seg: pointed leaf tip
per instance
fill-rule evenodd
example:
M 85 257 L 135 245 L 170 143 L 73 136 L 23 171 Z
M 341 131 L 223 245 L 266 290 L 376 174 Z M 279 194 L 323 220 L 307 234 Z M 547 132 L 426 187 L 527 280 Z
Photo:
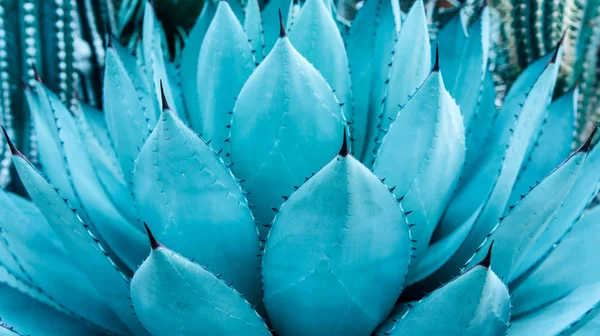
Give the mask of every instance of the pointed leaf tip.
M 556 62 L 560 48 L 561 47 L 566 35 L 566 30 L 565 30 L 562 35 L 560 39 L 555 48 L 554 53 L 552 57 L 549 62 L 549 64 L 552 64 Z
M 487 253 L 483 260 L 482 260 L 477 264 L 484 267 L 485 268 L 489 268 L 491 263 L 492 252 L 492 248 L 493 248 L 494 243 L 492 240 L 492 243 L 490 245 Z
M 144 221 L 144 226 L 147 232 L 150 243 L 152 250 L 154 250 L 158 249 L 161 245 L 155 238 L 149 228 L 145 222 Z
M 279 9 L 279 17 L 280 29 L 280 33 L 279 37 L 281 38 L 286 37 L 286 33 L 284 25 L 282 16 L 281 9 Z
M 432 70 L 432 72 L 438 72 L 440 70 L 439 59 L 439 47 L 437 43 L 436 45 L 436 52 L 434 64 Z
M 344 129 L 343 136 L 343 142 L 340 150 L 338 155 L 345 157 L 349 154 L 349 150 L 347 140 L 347 134 L 346 129 Z
M 10 149 L 12 154 L 15 155 L 17 155 L 23 157 L 25 156 L 14 146 L 14 144 L 9 137 L 7 132 L 3 126 L 0 126 L 4 134 L 6 140 Z
M 24 77 L 23 79 L 22 77 L 21 82 L 23 89 L 28 90 L 32 89 L 31 88 L 31 87 L 27 82 Z
M 160 81 L 161 98 L 162 104 L 162 110 L 171 110 L 171 109 L 166 98 L 163 86 L 163 83 L 161 79 Z
M 588 152 L 591 147 L 593 140 L 594 137 L 600 125 L 596 125 L 592 132 L 586 140 L 577 151 L 578 152 Z
M 39 74 L 39 73 L 36 68 L 35 64 L 33 64 L 32 67 L 33 73 L 34 71 L 34 76 L 35 80 L 41 83 L 42 83 L 42 80 Z

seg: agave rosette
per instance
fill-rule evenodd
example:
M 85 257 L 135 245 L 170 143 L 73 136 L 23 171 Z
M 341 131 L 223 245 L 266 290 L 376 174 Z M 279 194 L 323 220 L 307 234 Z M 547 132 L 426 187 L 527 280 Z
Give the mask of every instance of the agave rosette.
M 243 12 L 224 2 L 207 2 L 176 65 L 164 58 L 160 26 L 150 5 L 145 8 L 142 43 L 135 56 L 112 40 L 106 51 L 102 112 L 83 105 L 73 113 L 40 81 L 24 88 L 39 139 L 40 171 L 11 144 L 14 165 L 33 203 L 5 191 L 0 196 L 2 207 L 0 257 L 2 269 L 1 333 L 43 335 L 117 334 L 154 335 L 518 335 L 598 332 L 594 318 L 600 303 L 600 279 L 596 254 L 598 209 L 585 212 L 598 190 L 600 150 L 593 135 L 578 149 L 572 152 L 577 88 L 552 101 L 561 55 L 560 47 L 523 71 L 497 110 L 493 81 L 488 71 L 489 9 L 483 9 L 471 26 L 457 14 L 431 44 L 422 1 L 418 0 L 405 16 L 393 0 L 367 0 L 349 29 L 337 21 L 332 3 L 320 0 L 299 2 L 273 1 L 261 12 L 256 0 L 250 0 Z

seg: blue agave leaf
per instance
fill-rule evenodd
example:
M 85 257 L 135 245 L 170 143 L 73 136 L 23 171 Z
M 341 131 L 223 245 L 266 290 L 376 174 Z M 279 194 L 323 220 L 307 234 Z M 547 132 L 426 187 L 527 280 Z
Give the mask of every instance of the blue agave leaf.
M 129 294 L 129 280 L 119 269 L 106 252 L 106 248 L 101 243 L 91 232 L 88 225 L 83 222 L 78 214 L 56 190 L 33 166 L 30 162 L 13 148 L 13 161 L 22 182 L 33 201 L 47 220 L 68 251 L 71 258 L 77 267 L 83 271 L 99 293 L 129 329 L 140 335 L 146 334 L 140 325 L 130 305 Z
M 198 84 L 198 61 L 203 41 L 209 26 L 216 12 L 216 7 L 213 1 L 205 1 L 201 13 L 190 33 L 183 49 L 181 56 L 181 79 L 182 91 L 188 115 L 199 115 Z
M 493 241 L 492 257 L 491 261 L 497 275 L 508 284 L 514 279 L 514 274 L 519 264 L 536 237 L 540 235 L 554 218 L 558 210 L 574 184 L 586 158 L 590 143 L 586 143 L 581 149 L 577 151 L 553 171 L 519 201 L 511 207 L 507 215 L 502 218 L 492 233 L 490 238 L 485 241 L 479 251 L 487 250 L 489 243 Z M 477 252 L 469 262 L 473 263 L 480 259 Z
M 188 258 L 193 258 L 209 268 L 212 272 L 222 274 L 225 281 L 231 282 L 238 291 L 248 295 L 249 300 L 255 304 L 260 302 L 259 259 L 257 255 L 260 251 L 257 229 L 240 186 L 224 163 L 212 149 L 177 118 L 172 111 L 165 109 L 157 126 L 142 149 L 137 161 L 134 177 L 134 192 L 141 218 L 157 233 L 157 237 Z
M 153 249 L 149 256 L 135 273 L 131 285 L 131 295 L 134 308 L 142 324 L 154 335 L 168 335 L 176 331 L 178 334 L 215 336 L 222 335 L 271 335 L 263 320 L 243 297 L 212 273 L 203 267 L 190 261 L 159 244 L 152 238 Z
M 348 154 L 346 142 L 339 155 L 292 194 L 277 214 L 266 243 L 263 261 L 263 273 L 264 301 L 274 327 L 278 332 L 288 335 L 368 335 L 387 316 L 402 290 L 411 254 L 411 243 L 405 215 L 392 194 L 365 166 Z
M 374 113 L 370 115 L 369 124 L 367 131 L 367 142 L 364 160 L 369 165 L 373 164 L 382 139 L 397 113 L 408 101 L 415 92 L 423 83 L 429 74 L 431 67 L 430 42 L 428 32 L 427 20 L 422 0 L 417 0 L 413 5 L 404 21 L 389 63 L 383 66 L 380 76 L 379 89 L 375 82 L 376 88 L 371 98 L 372 109 Z
M 25 94 L 34 123 L 36 136 L 40 139 L 47 139 L 47 141 L 42 141 L 38 142 L 38 150 L 40 163 L 44 172 L 56 187 L 60 189 L 65 198 L 68 199 L 71 206 L 78 208 L 80 207 L 79 201 L 69 177 L 68 172 L 67 164 L 65 160 L 58 136 L 58 132 L 52 110 L 48 103 L 49 101 L 46 97 L 42 97 L 45 93 L 38 84 L 34 88 L 27 86 L 25 89 Z
M 328 82 L 334 91 L 338 100 L 343 107 L 344 113 L 347 117 L 352 110 L 352 97 L 348 59 L 345 50 L 344 43 L 330 11 L 324 4 L 322 0 L 307 0 L 300 12 L 289 35 L 289 39 L 299 53 L 305 57 L 323 76 Z
M 415 266 L 411 268 L 407 281 L 409 285 L 419 282 L 432 274 L 445 264 L 460 247 L 471 231 L 479 213 L 480 209 L 460 227 L 447 236 L 430 244 L 427 248 L 422 258 Z
M 180 118 L 187 124 L 189 124 L 189 117 L 185 108 L 183 93 L 183 87 L 182 89 L 180 70 L 177 64 L 172 62 L 168 62 L 165 64 L 167 76 L 167 81 L 168 81 L 172 91 L 175 105 L 175 110 L 180 111 Z
M 162 41 L 163 32 L 160 23 L 156 17 L 152 4 L 148 1 L 146 4 L 144 12 L 142 42 L 143 60 L 146 67 L 146 73 L 151 86 L 154 90 L 154 97 L 157 98 L 161 96 L 161 83 L 166 97 L 170 106 L 176 108 L 175 99 L 170 84 L 167 79 L 165 54 L 163 50 Z M 184 113 L 181 111 L 173 110 L 177 113 Z
M 47 305 L 32 298 L 9 285 L 9 275 L 4 272 L 0 272 L 0 314 L 2 317 L 2 326 L 12 327 L 14 332 L 12 333 L 3 328 L 0 328 L 0 335 L 6 335 L 10 336 L 21 335 L 75 336 L 76 335 L 107 335 L 100 329 L 96 329 L 75 318 L 64 314 Z
M 101 237 L 106 240 L 111 249 L 130 269 L 134 269 L 143 259 L 144 255 L 143 242 L 144 238 L 142 232 L 129 223 L 119 212 L 105 193 L 83 146 L 78 128 L 72 115 L 60 101 L 58 97 L 41 84 L 37 84 L 39 91 L 43 91 L 42 100 L 46 100 L 52 112 L 58 132 L 61 152 L 53 154 L 63 155 L 67 166 L 67 172 L 83 210 Z
M 83 273 L 72 264 L 68 253 L 63 245 L 43 216 L 33 204 L 15 195 L 0 191 L 0 205 L 1 209 L 0 224 L 1 228 L 0 235 L 2 243 L 9 252 L 17 267 L 13 269 L 10 265 L 4 265 L 9 272 L 21 277 L 43 295 L 47 296 L 57 305 L 60 310 L 96 326 L 101 326 L 117 333 L 124 333 L 126 329 L 106 303 L 99 295 Z
M 597 241 L 600 237 L 598 226 L 600 218 L 600 208 L 596 207 L 584 214 L 582 219 L 575 224 L 572 229 L 558 245 L 550 251 L 549 256 L 536 267 L 526 278 L 512 290 L 513 315 L 525 317 L 529 313 L 539 309 L 564 297 L 581 287 L 600 282 L 600 258 L 597 252 Z
M 116 48 L 108 47 L 106 53 L 103 98 L 107 128 L 112 140 L 126 182 L 131 183 L 134 164 L 140 150 L 154 125 L 150 123 L 150 111 L 144 108 L 138 96 L 134 85 L 120 54 Z
M 23 336 L 23 335 L 18 333 L 14 328 L 14 326 L 10 326 L 6 324 L 0 323 L 0 335 L 5 336 L 15 336 L 15 335 L 19 336 Z
M 351 123 L 352 148 L 357 158 L 362 159 L 367 139 L 367 129 L 372 128 L 380 111 L 382 92 L 381 87 L 389 76 L 389 69 L 388 65 L 397 39 L 397 34 L 400 29 L 400 13 L 399 8 L 395 1 L 387 0 L 366 0 L 358 12 L 356 17 L 351 26 L 347 40 L 347 51 L 353 89 L 354 109 L 352 116 L 348 116 Z
M 286 26 L 286 31 L 289 33 L 294 25 L 297 19 L 302 7 L 298 0 L 292 0 L 292 4 L 290 5 L 289 10 L 287 15 Z
M 282 19 L 284 23 L 288 22 L 288 14 L 293 0 L 274 0 L 267 3 L 262 12 L 263 32 L 265 52 L 268 55 L 276 44 L 280 29 L 280 24 L 278 20 L 278 13 L 281 12 L 283 16 Z
M 372 171 L 387 184 L 398 198 L 402 200 L 402 206 L 407 211 L 412 237 L 416 241 L 414 254 L 416 265 L 425 252 L 438 221 L 451 197 L 463 166 L 465 154 L 465 140 L 464 129 L 458 107 L 444 87 L 442 76 L 436 66 L 420 89 L 399 113 L 384 138 Z M 399 169 L 398 162 L 403 162 Z
M 536 240 L 525 256 L 519 268 L 515 273 L 515 277 L 524 274 L 545 257 L 554 246 L 570 229 L 588 207 L 598 192 L 600 185 L 600 172 L 597 168 L 600 163 L 600 147 L 596 144 L 588 155 L 582 169 L 574 185 L 557 214 L 555 219 L 549 224 L 547 228 Z M 597 134 L 594 140 L 597 141 Z
M 247 35 L 252 48 L 253 53 L 256 63 L 261 63 L 265 56 L 265 51 L 262 19 L 258 0 L 248 0 L 245 10 L 245 14 L 244 29 Z
M 510 313 L 510 297 L 507 288 L 488 265 L 484 264 L 475 266 L 449 283 L 438 289 L 417 303 L 388 330 L 382 330 L 381 335 L 474 335 L 503 335 L 508 328 Z
M 543 126 L 540 137 L 538 138 L 530 156 L 521 169 L 511 195 L 509 203 L 512 204 L 518 200 L 520 196 L 528 192 L 529 186 L 533 185 L 540 180 L 563 160 L 570 153 L 575 131 L 575 126 L 577 111 L 577 104 L 578 90 L 574 89 L 553 102 L 548 108 L 548 117 Z
M 224 149 L 226 140 L 229 135 L 231 116 L 237 97 L 242 87 L 255 68 L 255 64 L 250 45 L 242 27 L 225 1 L 220 1 L 214 18 L 206 33 L 198 61 L 198 71 L 197 76 L 198 96 L 200 107 L 198 113 L 189 115 L 192 128 L 198 132 L 205 139 L 210 142 L 212 147 L 218 152 Z
M 460 108 L 461 113 L 464 118 L 465 127 L 469 127 L 472 119 L 476 113 L 487 68 L 488 54 L 490 46 L 490 25 L 489 10 L 485 8 L 467 34 L 466 22 L 461 19 L 461 13 L 457 14 L 440 32 L 437 38 L 440 54 L 442 55 L 441 68 L 445 75 L 444 81 L 449 92 L 456 100 Z
M 460 226 L 478 210 L 483 204 L 473 229 L 459 250 L 440 271 L 445 274 L 454 274 L 472 255 L 486 235 L 493 229 L 505 208 L 522 163 L 525 159 L 530 145 L 536 137 L 546 115 L 546 109 L 552 94 L 556 80 L 559 66 L 558 58 L 553 55 L 550 60 L 542 59 L 532 65 L 532 69 L 524 72 L 520 81 L 518 80 L 507 96 L 496 120 L 497 126 L 489 141 L 496 144 L 486 158 L 482 158 L 478 169 L 464 170 L 462 175 L 470 177 L 464 184 L 460 184 L 453 200 L 446 212 L 440 228 L 441 233 L 450 232 Z M 526 85 L 533 82 L 532 86 Z
M 113 143 L 109 138 L 106 128 L 100 128 L 98 114 L 103 124 L 104 116 L 100 111 L 90 107 L 82 106 L 77 122 L 81 137 L 83 146 L 86 150 L 91 164 L 104 191 L 111 200 L 113 204 L 128 221 L 130 223 L 138 224 L 139 219 L 133 201 L 133 197 L 128 185 L 124 178 L 120 165 L 113 148 Z
M 508 330 L 506 335 L 510 336 L 515 335 L 569 335 L 574 333 L 600 312 L 600 284 L 598 282 L 587 286 L 583 286 L 575 290 L 566 296 L 526 316 L 511 321 L 511 326 Z
M 283 197 L 289 196 L 305 179 L 325 165 L 335 154 L 340 143 L 345 122 L 341 109 L 325 79 L 294 49 L 287 37 L 282 36 L 273 50 L 257 68 L 245 84 L 237 100 L 233 115 L 230 140 L 232 168 L 235 175 L 243 180 L 242 185 L 249 194 L 247 199 L 256 207 L 253 211 L 259 224 L 262 239 L 266 236 L 267 229 L 263 224 L 270 224 L 278 207 L 283 203 Z
M 235 14 L 236 18 L 241 25 L 244 25 L 245 21 L 245 7 L 244 3 L 246 3 L 246 1 L 242 2 L 242 0 L 229 0 L 231 1 L 227 1 L 227 2 L 234 14 Z

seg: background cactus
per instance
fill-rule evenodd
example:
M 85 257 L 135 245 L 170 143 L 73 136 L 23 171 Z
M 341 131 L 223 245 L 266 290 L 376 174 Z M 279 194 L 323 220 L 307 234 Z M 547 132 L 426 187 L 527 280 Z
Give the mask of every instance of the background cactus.
M 455 10 L 450 3 L 428 6 L 421 0 L 408 4 L 387 0 L 369 0 L 361 5 L 352 21 L 340 16 L 340 4 L 319 0 L 270 2 L 263 7 L 255 0 L 243 6 L 236 2 L 207 2 L 182 45 L 182 33 L 163 28 L 152 3 L 106 4 L 107 31 L 102 61 L 85 71 L 71 63 L 79 83 L 94 83 L 65 89 L 63 72 L 58 73 L 56 89 L 44 84 L 53 75 L 31 65 L 31 78 L 22 83 L 20 92 L 29 110 L 37 147 L 10 140 L 19 137 L 9 119 L 3 134 L 19 180 L 31 201 L 8 191 L 0 191 L 0 332 L 11 334 L 77 335 L 89 334 L 280 335 L 509 335 L 597 333 L 600 292 L 597 259 L 597 208 L 586 210 L 600 188 L 600 147 L 595 129 L 576 149 L 583 85 L 571 87 L 563 69 L 570 49 L 568 35 L 544 52 L 539 44 L 512 79 L 499 65 L 502 27 L 499 10 L 472 1 Z M 102 82 L 89 77 L 102 66 Z M 75 46 L 78 20 L 69 30 Z M 128 14 L 117 20 L 110 17 L 117 11 Z M 37 163 L 27 159 L 35 151 Z

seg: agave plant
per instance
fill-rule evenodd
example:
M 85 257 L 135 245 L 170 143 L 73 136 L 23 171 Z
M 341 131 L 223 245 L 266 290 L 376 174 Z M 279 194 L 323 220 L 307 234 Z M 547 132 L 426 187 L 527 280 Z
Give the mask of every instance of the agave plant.
M 314 0 L 291 4 L 278 21 L 270 6 L 261 12 L 257 0 L 250 0 L 241 19 L 226 2 L 206 3 L 176 66 L 165 59 L 163 33 L 150 4 L 145 6 L 141 45 L 135 55 L 110 38 L 106 50 L 102 111 L 83 104 L 69 110 L 37 73 L 23 88 L 39 140 L 39 169 L 20 153 L 5 131 L 15 168 L 32 201 L 8 192 L 0 192 L 1 333 L 9 335 L 148 335 L 514 335 L 597 334 L 600 293 L 597 252 L 599 208 L 586 211 L 600 186 L 600 146 L 594 133 L 577 149 L 572 151 L 577 109 L 577 88 L 552 101 L 562 57 L 561 45 L 527 67 L 513 84 L 499 110 L 488 63 L 490 44 L 489 9 L 483 7 L 472 24 L 458 16 L 450 20 L 431 44 L 423 1 L 417 0 L 405 17 L 394 0 L 367 0 L 348 31 L 338 25 L 329 2 Z

